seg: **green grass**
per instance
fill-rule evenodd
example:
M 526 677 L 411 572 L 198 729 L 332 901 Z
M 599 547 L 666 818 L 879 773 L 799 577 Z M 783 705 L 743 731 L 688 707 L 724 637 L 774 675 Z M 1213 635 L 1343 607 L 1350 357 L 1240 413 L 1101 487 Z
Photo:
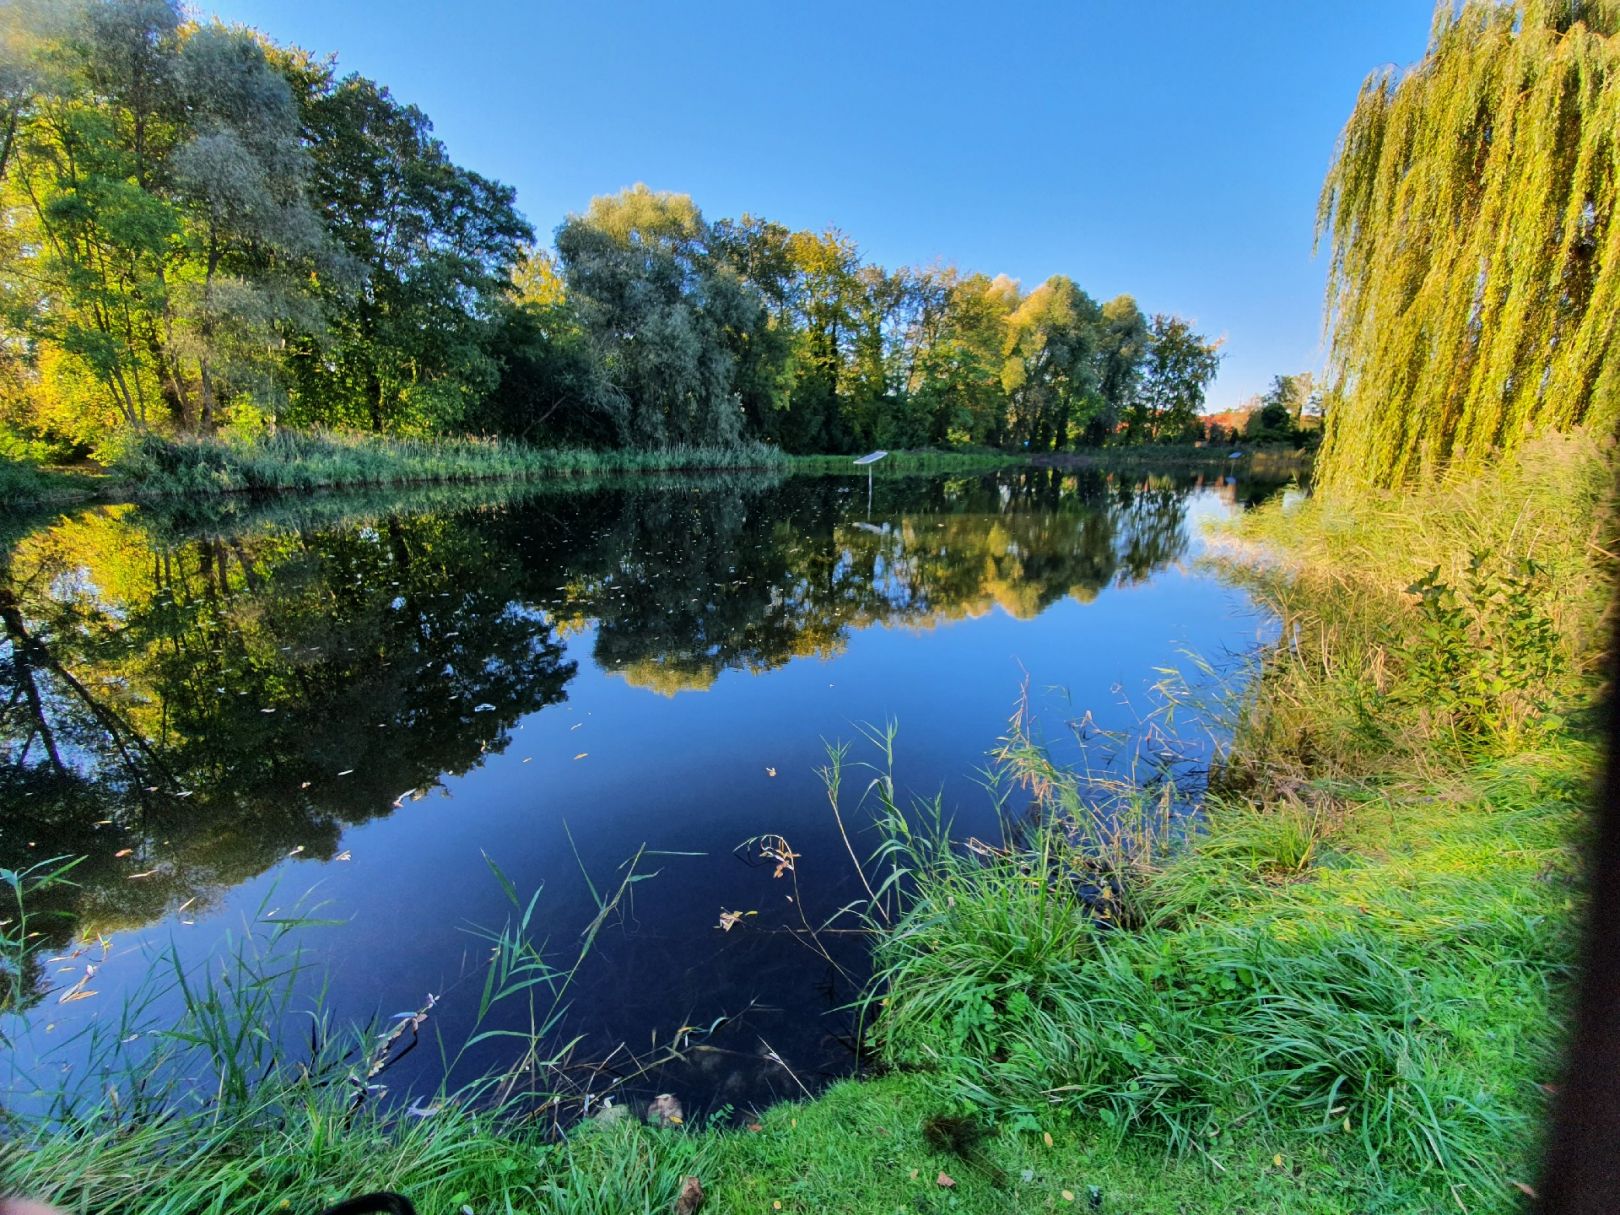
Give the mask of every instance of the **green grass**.
M 513 1046 L 539 1090 L 515 1100 L 497 1075 L 436 1096 L 429 1118 L 355 1099 L 349 1076 L 369 1058 L 376 1027 L 330 1032 L 313 1062 L 266 1057 L 264 990 L 276 967 L 253 962 L 245 980 L 198 990 L 166 1043 L 205 1051 L 204 1084 L 106 1088 L 50 1125 L 16 1120 L 0 1166 L 0 1189 L 131 1215 L 217 1210 L 313 1209 L 342 1195 L 393 1187 L 433 1211 L 667 1212 L 686 1173 L 700 1175 L 718 1212 L 1057 1211 L 1092 1208 L 1152 1215 L 1259 1210 L 1301 1213 L 1514 1211 L 1533 1176 L 1545 1085 L 1555 1079 L 1580 895 L 1579 842 L 1597 754 L 1591 736 L 1600 616 L 1613 579 L 1609 448 L 1573 438 L 1533 444 L 1511 465 L 1413 497 L 1366 495 L 1267 505 L 1224 537 L 1221 561 L 1279 615 L 1283 630 L 1240 697 L 1206 710 L 1229 745 L 1194 834 L 1172 810 L 1179 793 L 1117 769 L 1066 770 L 1051 761 L 1020 714 L 1000 754 L 1002 786 L 1032 789 L 1047 813 L 1011 850 L 967 850 L 952 842 L 935 805 L 903 811 L 883 774 L 868 787 L 883 844 L 865 868 L 878 978 L 866 1002 L 883 1077 L 837 1085 L 814 1101 L 778 1106 L 737 1127 L 663 1129 L 590 1123 L 557 1140 L 543 1083 L 564 1027 L 554 1018 L 567 978 L 525 944 L 528 910 L 492 942 L 493 997 L 534 1000 L 536 1033 Z M 954 1117 L 983 1137 L 955 1147 L 930 1132 Z M 1464 692 L 1447 699 L 1435 683 L 1434 654 L 1451 654 L 1444 677 Z M 1432 570 L 1452 597 L 1412 592 Z M 1172 698 L 1163 723 L 1195 710 Z M 892 757 L 892 734 L 870 735 Z
M 1028 463 L 1027 458 L 1018 454 L 989 449 L 941 451 L 931 450 L 894 451 L 874 465 L 869 466 L 875 476 L 906 475 L 942 472 L 973 472 Z M 797 472 L 866 474 L 867 468 L 853 465 L 854 455 L 791 455 L 785 457 L 789 468 Z
M 130 439 L 109 458 L 104 473 L 55 469 L 13 461 L 0 461 L 0 508 L 21 509 L 69 501 L 218 496 L 235 494 L 509 482 L 536 482 L 621 474 L 722 471 L 786 471 L 785 459 L 778 450 L 752 443 L 729 448 L 672 448 L 646 451 L 535 448 L 518 443 L 468 438 L 398 439 L 350 433 L 282 431 L 256 440 L 227 437 L 165 437 L 150 433 Z
M 255 441 L 214 438 L 167 439 L 149 435 L 129 445 L 113 462 L 112 471 L 144 494 L 192 494 L 310 490 L 330 487 L 537 479 L 607 473 L 781 468 L 781 454 L 758 444 L 728 448 L 681 448 L 607 451 L 538 448 L 510 442 L 465 438 L 397 439 L 331 432 L 283 432 Z

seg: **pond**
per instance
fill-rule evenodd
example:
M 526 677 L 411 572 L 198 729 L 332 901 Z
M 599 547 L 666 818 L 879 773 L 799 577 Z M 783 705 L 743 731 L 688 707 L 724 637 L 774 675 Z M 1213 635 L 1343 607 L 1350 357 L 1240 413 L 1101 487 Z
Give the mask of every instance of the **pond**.
M 601 923 L 567 996 L 562 1030 L 582 1062 L 612 1058 L 597 1087 L 683 1035 L 684 1057 L 632 1082 L 631 1093 L 677 1092 L 689 1111 L 744 1110 L 813 1089 L 854 1068 L 852 1000 L 865 976 L 868 941 L 852 930 L 805 936 L 861 891 L 819 773 L 831 742 L 851 742 L 850 763 L 878 760 L 862 729 L 896 723 L 895 777 L 902 794 L 938 795 L 960 832 L 994 838 L 998 818 L 981 776 L 1025 680 L 1054 734 L 1087 709 L 1103 727 L 1130 729 L 1164 666 L 1250 650 L 1269 627 L 1240 591 L 1197 566 L 1201 521 L 1240 509 L 1276 487 L 1217 480 L 1026 468 L 980 475 L 683 478 L 208 507 L 214 514 L 117 505 L 9 527 L 1 570 L 0 866 L 18 869 L 58 855 L 86 858 L 31 923 L 44 934 L 6 1015 L 8 1105 L 84 1071 L 83 1029 L 111 1026 L 166 951 L 197 967 L 256 922 L 308 914 L 330 923 L 296 930 L 306 960 L 299 1000 L 321 997 L 333 1021 L 385 1019 L 433 1004 L 422 1032 L 455 1045 L 473 1034 L 489 940 L 537 890 L 533 931 L 564 966 L 633 857 L 639 880 Z M 442 1062 L 437 1047 L 413 1051 L 382 1076 L 397 1094 L 433 1087 Z M 846 773 L 844 807 L 854 852 L 864 858 L 877 843 L 858 803 L 870 771 Z M 744 841 L 777 834 L 798 857 L 786 876 Z M 503 1067 L 512 1040 L 489 1037 L 465 1058 L 466 1069 Z M 527 1011 L 499 1005 L 483 1028 L 524 1028 Z M 154 997 L 152 1016 L 172 1016 L 173 992 Z

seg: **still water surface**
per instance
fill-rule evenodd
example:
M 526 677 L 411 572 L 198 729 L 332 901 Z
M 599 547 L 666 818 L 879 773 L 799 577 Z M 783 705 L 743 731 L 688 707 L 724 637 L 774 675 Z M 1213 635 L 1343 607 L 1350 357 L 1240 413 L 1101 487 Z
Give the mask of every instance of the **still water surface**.
M 789 887 L 742 842 L 772 832 L 792 845 L 805 918 L 817 924 L 859 891 L 818 774 L 829 740 L 858 740 L 862 723 L 898 722 L 897 778 L 902 791 L 942 796 L 961 833 L 994 834 L 995 812 L 978 779 L 1026 675 L 1053 733 L 1087 709 L 1106 727 L 1129 728 L 1161 666 L 1250 649 L 1266 627 L 1241 593 L 1196 566 L 1201 520 L 1240 509 L 1272 487 L 1055 470 L 877 480 L 845 477 L 633 481 L 496 498 L 457 495 L 232 506 L 206 520 L 150 508 L 106 507 L 10 529 L 0 570 L 0 867 L 83 854 L 76 887 L 53 895 L 22 1012 L 9 1014 L 6 1090 L 13 1101 L 74 1069 L 73 1031 L 116 1010 L 169 946 L 194 965 L 255 917 L 312 910 L 339 923 L 299 933 L 336 1018 L 388 1017 L 436 999 L 429 1026 L 452 1043 L 469 1034 L 487 947 L 474 931 L 513 916 L 496 865 L 522 897 L 541 888 L 537 923 L 562 961 L 594 914 L 592 887 L 612 888 L 641 847 L 644 880 L 600 934 L 572 992 L 565 1030 L 591 1058 L 620 1042 L 644 1052 L 682 1027 L 721 1025 L 685 1060 L 639 1082 L 638 1091 L 676 1090 L 690 1111 L 761 1104 L 853 1069 L 848 1009 L 867 949 L 858 935 L 825 936 L 835 967 L 787 930 L 801 922 Z M 419 1050 L 386 1075 L 397 1091 L 434 1083 L 438 1051 Z M 94 962 L 94 998 L 61 1000 Z M 489 1042 L 468 1066 L 499 1065 L 503 1043 Z M 722 910 L 758 912 L 722 932 Z

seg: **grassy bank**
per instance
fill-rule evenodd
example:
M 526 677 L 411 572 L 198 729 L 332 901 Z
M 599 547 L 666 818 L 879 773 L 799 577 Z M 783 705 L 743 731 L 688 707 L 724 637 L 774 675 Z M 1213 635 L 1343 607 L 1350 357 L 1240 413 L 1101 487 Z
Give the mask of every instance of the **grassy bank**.
M 622 474 L 748 470 L 785 471 L 785 458 L 775 449 L 752 443 L 735 447 L 597 450 L 542 448 L 492 440 L 445 438 L 414 440 L 332 432 L 283 432 L 254 441 L 225 438 L 167 438 L 149 434 L 133 440 L 98 473 L 49 469 L 13 462 L 0 463 L 1 502 L 14 507 L 88 500 L 117 501 L 147 498 L 554 479 Z
M 1305 478 L 1312 467 L 1313 452 L 1307 449 L 1298 450 L 1287 446 L 1252 446 L 1240 442 L 1226 445 L 1156 444 L 1094 448 L 1033 456 L 1034 463 L 1062 467 L 1083 467 L 1126 470 L 1145 469 L 1182 469 L 1192 471 L 1225 471 L 1270 479 Z M 1234 459 L 1232 452 L 1242 452 Z
M 211 1054 L 183 1100 L 114 1076 L 54 1129 L 14 1121 L 0 1165 L 0 1186 L 79 1208 L 144 1213 L 315 1208 L 342 1195 L 393 1187 L 428 1211 L 668 1212 L 687 1173 L 702 1177 L 711 1210 L 813 1212 L 1100 1210 L 1150 1213 L 1510 1211 L 1534 1179 L 1536 1131 L 1555 1066 L 1581 881 L 1578 847 L 1595 758 L 1591 740 L 1600 616 L 1613 578 L 1609 452 L 1577 438 L 1534 445 L 1510 466 L 1415 497 L 1367 494 L 1267 505 L 1223 537 L 1220 560 L 1281 618 L 1281 638 L 1222 721 L 1230 741 L 1195 832 L 1160 812 L 1162 789 L 1055 768 L 1022 718 L 1002 751 L 1002 777 L 1032 792 L 1044 813 L 1010 851 L 958 848 L 927 811 L 900 806 L 877 785 L 882 847 L 869 871 L 878 981 L 872 993 L 874 1047 L 889 1072 L 721 1129 L 589 1123 L 559 1143 L 530 1105 L 499 1101 L 501 1076 L 418 1103 L 428 1116 L 355 1098 L 375 1048 L 364 1031 L 324 1062 L 230 1054 L 263 1048 L 248 1035 Z M 216 1029 L 169 1027 L 173 1048 L 222 1040 Z
M 892 452 L 869 468 L 877 476 L 982 471 L 1029 462 L 1024 456 L 988 449 L 967 451 L 937 451 L 925 450 Z M 865 473 L 867 468 L 854 466 L 855 455 L 791 455 L 786 457 L 789 468 L 796 472 L 831 473 Z
M 594 474 L 781 467 L 780 454 L 759 444 L 722 448 L 673 448 L 653 450 L 549 449 L 492 440 L 440 438 L 431 440 L 388 439 L 348 434 L 285 432 L 251 443 L 211 439 L 172 440 L 149 437 L 133 446 L 113 464 L 114 473 L 149 494 L 193 494 L 326 489 L 330 487 L 534 479 Z
M 849 473 L 855 470 L 848 456 L 789 456 L 774 448 L 754 443 L 733 447 L 601 450 L 544 448 L 494 440 L 446 438 L 414 440 L 345 433 L 284 431 L 253 441 L 231 438 L 167 438 L 150 434 L 132 440 L 100 470 L 52 468 L 0 459 L 0 503 L 13 509 L 82 501 L 117 501 L 167 497 L 538 480 L 660 472 L 752 471 Z M 1004 452 L 895 452 L 875 469 L 886 475 L 984 470 L 1020 462 Z

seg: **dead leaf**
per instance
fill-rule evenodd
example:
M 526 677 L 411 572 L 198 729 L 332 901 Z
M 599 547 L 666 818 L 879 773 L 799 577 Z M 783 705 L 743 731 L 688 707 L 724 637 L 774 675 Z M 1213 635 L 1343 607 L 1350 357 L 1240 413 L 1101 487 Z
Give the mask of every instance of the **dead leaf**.
M 1060 1194 L 1064 1201 L 1069 1202 L 1073 1202 L 1075 1197 L 1072 1191 L 1065 1189 L 1060 1191 Z
M 1046 1147 L 1050 1148 L 1054 1146 L 1054 1142 L 1053 1137 L 1050 1132 L 1043 1132 L 1043 1141 Z
M 87 989 L 68 993 L 59 999 L 59 1003 L 66 1003 L 73 1002 L 92 997 L 98 993 L 94 990 Z
M 746 1125 L 746 1129 L 752 1133 L 761 1133 L 764 1129 L 762 1124 L 758 1122 L 751 1122 Z
M 154 870 L 146 871 L 127 875 L 127 880 L 134 880 L 146 878 L 152 876 L 158 872 L 155 868 Z
M 759 913 L 755 910 L 743 911 L 727 911 L 722 909 L 719 919 L 718 927 L 727 932 L 745 917 L 755 916 Z
M 115 858 L 121 858 L 126 857 L 132 854 L 134 850 L 131 848 L 125 848 L 114 853 Z
M 943 1171 L 940 1171 L 936 1178 L 936 1183 L 939 1187 L 946 1188 L 954 1188 L 956 1184 L 955 1180 Z
M 346 850 L 337 855 L 334 859 L 341 862 L 346 862 L 352 860 L 352 855 L 350 851 Z
M 777 776 L 777 770 L 776 767 L 766 766 L 765 771 L 768 777 L 772 777 L 773 778 Z
M 1511 1184 L 1518 1190 L 1527 1197 L 1533 1200 L 1537 1200 L 1539 1196 L 1534 1188 L 1527 1184 L 1519 1181 L 1513 1181 Z
M 581 752 L 573 756 L 574 760 L 579 760 L 587 757 L 589 752 Z

